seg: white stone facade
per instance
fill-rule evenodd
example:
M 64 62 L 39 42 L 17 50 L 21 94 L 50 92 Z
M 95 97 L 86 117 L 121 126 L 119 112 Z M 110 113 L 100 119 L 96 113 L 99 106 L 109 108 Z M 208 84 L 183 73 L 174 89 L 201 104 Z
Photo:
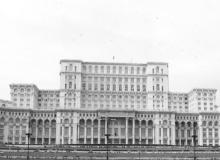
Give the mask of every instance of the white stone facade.
M 61 69 L 60 74 L 60 90 L 39 90 L 35 84 L 11 84 L 11 101 L 0 100 L 0 142 L 14 144 L 27 144 L 27 138 L 25 135 L 29 130 L 32 134 L 30 141 L 31 144 L 103 144 L 108 143 L 105 134 L 110 133 L 109 143 L 120 144 L 160 144 L 183 145 L 193 145 L 192 136 L 195 132 L 198 137 L 196 141 L 199 145 L 219 145 L 220 132 L 219 123 L 220 114 L 215 103 L 216 99 L 216 89 L 194 89 L 188 93 L 175 93 L 169 91 L 168 63 L 151 62 L 144 64 L 122 63 L 85 62 L 78 60 L 60 60 Z

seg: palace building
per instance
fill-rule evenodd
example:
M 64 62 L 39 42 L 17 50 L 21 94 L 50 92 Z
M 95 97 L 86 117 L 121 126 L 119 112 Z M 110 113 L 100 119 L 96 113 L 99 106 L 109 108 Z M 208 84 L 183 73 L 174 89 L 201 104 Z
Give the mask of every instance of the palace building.
M 42 90 L 33 84 L 10 84 L 11 101 L 0 100 L 0 143 L 9 144 L 28 144 L 28 138 L 25 133 L 31 133 L 30 140 L 30 144 L 104 144 L 108 143 L 115 144 L 157 144 L 180 145 L 193 145 L 194 143 L 192 135 L 196 135 L 195 143 L 199 145 L 220 145 L 220 113 L 216 101 L 216 89 L 210 89 L 196 88 L 187 93 L 178 93 L 169 91 L 169 83 L 168 64 L 159 62 L 137 63 L 116 63 L 94 62 L 84 62 L 80 60 L 60 60 L 60 88 L 57 90 Z M 111 135 L 107 138 L 106 133 Z

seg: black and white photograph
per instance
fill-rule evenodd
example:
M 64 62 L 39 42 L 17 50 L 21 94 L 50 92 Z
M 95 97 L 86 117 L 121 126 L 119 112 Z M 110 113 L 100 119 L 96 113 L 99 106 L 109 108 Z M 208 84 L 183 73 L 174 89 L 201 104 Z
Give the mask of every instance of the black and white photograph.
M 0 0 L 0 160 L 220 160 L 220 16 L 220 1 L 216 0 Z

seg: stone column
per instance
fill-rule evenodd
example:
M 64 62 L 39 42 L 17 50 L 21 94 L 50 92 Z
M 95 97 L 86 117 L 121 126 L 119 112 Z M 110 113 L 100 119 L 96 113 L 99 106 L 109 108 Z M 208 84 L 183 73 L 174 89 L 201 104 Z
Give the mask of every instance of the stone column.
M 78 122 L 77 127 L 77 131 L 78 129 L 77 134 L 76 138 L 77 137 L 77 139 L 76 139 L 78 144 L 79 144 L 80 131 L 80 124 Z
M 86 144 L 87 132 L 87 120 L 85 120 L 84 133 L 84 144 Z
M 145 136 L 146 140 L 146 144 L 148 144 L 148 127 L 145 128 L 146 132 Z
M 35 140 L 35 144 L 37 144 L 38 134 L 38 124 L 36 119 L 36 132 L 35 130 L 36 134 L 35 137 L 36 135 Z
M 64 125 L 63 124 L 61 125 L 62 131 L 62 135 L 61 140 L 62 138 L 62 144 L 64 144 Z
M 45 131 L 44 120 L 42 124 L 43 128 L 42 126 L 43 129 L 42 130 L 42 144 L 44 144 Z
M 93 120 L 92 120 L 91 133 L 91 144 L 93 144 L 93 143 L 94 137 L 93 139 L 94 135 L 93 136 L 94 127 Z
M 135 118 L 133 118 L 132 121 L 132 144 L 135 144 Z
M 100 136 L 101 138 L 100 134 L 101 122 L 99 121 L 101 121 L 99 117 L 98 122 L 98 144 L 100 144 Z
M 171 145 L 170 140 L 170 134 L 171 128 L 169 128 L 170 126 L 167 128 L 167 142 L 168 140 L 167 144 Z
M 155 144 L 159 144 L 159 125 L 157 123 L 155 126 L 154 132 L 155 130 L 155 136 L 154 134 L 155 138 L 154 136 L 155 140 Z
M 212 131 L 212 143 L 214 147 L 215 141 L 215 137 L 214 133 L 215 135 L 215 130 L 213 126 Z
M 25 123 L 26 129 L 25 135 L 26 139 L 25 143 L 28 144 L 28 136 L 27 138 L 26 133 L 30 133 L 29 127 L 27 123 L 26 125 Z M 31 132 L 32 134 L 32 131 Z
M 108 134 L 108 131 L 107 133 L 108 129 L 108 121 L 106 117 L 105 122 L 105 134 Z M 107 137 L 105 135 L 105 144 L 107 144 Z
M 192 139 L 193 133 L 193 126 L 191 129 L 191 144 L 192 146 L 194 142 L 193 141 L 193 137 Z
M 125 120 L 126 124 L 125 122 L 125 132 L 126 144 L 128 144 L 128 117 L 126 117 Z
M 22 126 L 23 125 L 19 124 L 19 144 L 21 144 L 22 139 L 21 141 L 22 137 L 21 134 L 22 136 Z
M 77 113 L 72 113 L 74 114 L 73 119 L 73 125 L 72 123 L 73 129 L 72 127 L 73 131 L 72 130 L 73 133 L 72 137 L 73 139 L 73 144 L 77 144 L 78 143 L 79 131 L 79 123 L 77 119 Z
M 5 123 L 4 121 L 4 134 L 3 132 L 4 136 L 3 142 L 5 143 L 8 143 L 8 132 L 9 126 L 7 122 L 8 122 L 8 119 Z M 26 144 L 27 142 L 27 137 L 26 139 Z M 28 133 L 28 132 L 27 131 L 27 133 Z
M 218 127 L 218 140 L 220 146 L 220 127 Z
M 198 141 L 198 145 L 202 145 L 203 143 L 202 130 L 203 126 L 202 128 L 202 125 L 198 125 L 198 133 L 197 137 Z M 194 134 L 194 133 L 193 132 L 193 134 Z
M 59 144 L 60 144 L 60 135 L 61 137 L 60 133 L 60 129 L 61 125 L 60 126 L 60 121 L 58 118 L 56 121 L 56 142 L 54 143 Z
M 68 124 L 68 144 L 71 144 L 71 128 L 72 128 L 70 124 Z
M 155 129 L 156 129 L 154 125 L 152 128 L 153 136 L 152 134 L 153 138 L 152 136 L 153 140 L 153 144 L 156 144 L 156 140 Z
M 51 124 L 49 124 L 49 137 L 48 137 L 49 138 L 49 144 L 51 144 L 51 128 L 52 127 Z M 50 122 L 51 123 L 51 122 Z
M 139 121 L 139 144 L 141 144 L 141 121 Z

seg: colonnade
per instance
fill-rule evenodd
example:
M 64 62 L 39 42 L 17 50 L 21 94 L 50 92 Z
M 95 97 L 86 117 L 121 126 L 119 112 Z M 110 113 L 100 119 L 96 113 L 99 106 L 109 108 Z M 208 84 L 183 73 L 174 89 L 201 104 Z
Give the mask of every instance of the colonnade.
M 189 121 L 190 122 L 186 122 L 184 121 L 180 122 L 176 121 L 175 123 L 176 141 L 176 145 L 192 145 L 194 144 L 193 139 L 192 135 L 193 137 L 194 133 L 197 137 L 198 135 L 198 126 L 197 122 L 193 122 L 193 123 Z M 196 142 L 194 143 L 198 144 L 198 138 L 196 138 Z
M 39 120 L 33 119 L 32 118 L 30 122 L 31 134 L 32 134 L 30 139 L 30 143 L 33 144 L 55 144 L 56 142 L 56 121 L 55 119 L 51 120 L 45 119 L 47 120 L 37 119 Z
M 106 133 L 110 134 L 109 141 L 109 143 L 116 144 L 140 144 L 138 143 L 147 144 L 153 144 L 154 142 L 155 128 L 153 122 L 153 120 L 137 120 L 133 118 L 104 118 L 102 119 L 80 119 L 79 122 L 78 129 L 79 127 L 78 134 L 79 136 L 77 137 L 78 143 L 83 144 L 106 144 L 107 142 L 107 138 L 105 135 Z

